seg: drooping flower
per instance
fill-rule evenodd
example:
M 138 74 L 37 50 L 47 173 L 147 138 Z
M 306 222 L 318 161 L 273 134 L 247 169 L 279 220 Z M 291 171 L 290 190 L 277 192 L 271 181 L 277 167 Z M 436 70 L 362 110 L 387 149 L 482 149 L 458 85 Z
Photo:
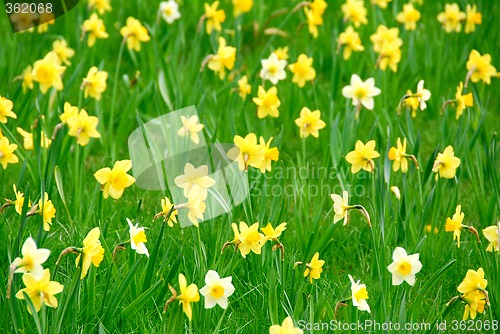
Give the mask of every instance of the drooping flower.
M 206 209 L 206 204 L 202 198 L 197 194 L 193 194 L 189 196 L 188 197 L 188 201 L 185 205 L 184 208 L 188 209 L 188 218 L 192 224 L 196 226 L 197 228 L 199 225 L 199 221 L 203 221 L 204 217 L 203 215 Z
M 100 134 L 96 129 L 99 122 L 98 118 L 94 116 L 89 116 L 86 111 L 83 109 L 81 109 L 77 116 L 73 116 L 67 119 L 67 123 L 69 128 L 68 136 L 72 136 L 77 138 L 77 143 L 82 146 L 86 146 L 91 138 L 101 138 Z
M 225 21 L 226 17 L 224 10 L 218 8 L 220 1 L 215 1 L 210 5 L 207 3 L 204 4 L 205 16 L 207 20 L 206 23 L 206 30 L 207 34 L 211 34 L 214 29 L 220 32 L 222 28 L 221 24 Z
M 367 15 L 367 11 L 362 0 L 347 0 L 341 7 L 344 17 L 344 21 L 349 21 L 353 23 L 355 27 L 359 27 L 362 24 L 368 24 Z
M 160 2 L 159 10 L 162 17 L 168 24 L 173 24 L 175 20 L 177 20 L 181 18 L 181 16 L 178 3 L 174 0 L 167 0 L 169 1 L 164 1 Z
M 208 63 L 208 67 L 215 72 L 219 74 L 219 79 L 223 80 L 225 76 L 225 69 L 232 70 L 234 66 L 236 54 L 236 47 L 226 46 L 226 41 L 223 37 L 219 37 L 219 45 L 218 50 L 216 54 L 211 56 Z
M 257 113 L 259 118 L 264 118 L 268 116 L 275 117 L 279 117 L 279 111 L 278 109 L 281 103 L 277 95 L 277 88 L 274 86 L 267 91 L 261 86 L 259 86 L 258 91 L 258 97 L 253 98 L 253 102 L 258 106 Z
M 368 293 L 366 289 L 366 285 L 364 284 L 360 284 L 360 281 L 355 282 L 352 276 L 349 273 L 348 277 L 351 282 L 351 296 L 353 305 L 359 309 L 361 311 L 367 311 L 368 313 L 372 313 L 371 312 L 370 308 L 366 300 L 369 298 Z
M 402 173 L 406 173 L 408 169 L 408 164 L 407 157 L 411 157 L 416 161 L 415 157 L 410 155 L 406 154 L 406 138 L 403 138 L 403 144 L 398 136 L 396 147 L 391 147 L 388 153 L 389 160 L 394 161 L 393 166 L 393 171 L 396 172 L 401 168 Z
M 103 15 L 106 11 L 111 12 L 112 9 L 110 4 L 110 0 L 88 0 L 88 4 L 90 9 L 94 9 L 98 11 L 100 15 Z
M 459 85 L 457 88 L 456 95 L 455 94 L 456 112 L 456 119 L 457 119 L 462 115 L 464 110 L 468 107 L 472 107 L 473 105 L 473 97 L 472 92 L 467 93 L 469 94 L 462 95 L 463 89 L 463 84 L 461 81 Z
M 97 181 L 102 185 L 104 198 L 108 198 L 110 196 L 114 199 L 119 199 L 123 195 L 124 189 L 130 186 L 135 183 L 135 179 L 127 173 L 132 167 L 132 162 L 128 160 L 115 161 L 113 169 L 108 168 L 110 167 L 103 168 L 97 171 L 94 175 Z
M 233 16 L 237 17 L 245 13 L 247 13 L 251 11 L 253 6 L 253 0 L 232 0 L 233 8 L 234 6 L 233 12 Z
M 480 268 L 476 271 L 471 269 L 467 271 L 465 278 L 457 288 L 458 291 L 464 295 L 478 290 L 483 291 L 486 289 L 488 282 L 484 277 L 485 274 L 483 268 Z
M 242 100 L 245 100 L 248 94 L 250 94 L 252 88 L 250 84 L 248 84 L 248 79 L 246 75 L 243 75 L 238 81 L 238 93 Z
M 127 47 L 134 50 L 138 52 L 141 50 L 141 42 L 149 42 L 150 38 L 148 31 L 141 23 L 140 21 L 132 17 L 128 17 L 126 21 L 126 25 L 120 29 L 120 33 L 127 42 Z
M 470 79 L 474 84 L 480 80 L 489 85 L 491 82 L 491 78 L 497 74 L 496 68 L 491 64 L 491 56 L 488 54 L 481 55 L 477 50 L 472 50 L 469 55 L 466 65 L 467 70 L 469 71 Z
M 56 54 L 59 59 L 60 62 L 65 64 L 66 65 L 71 65 L 70 61 L 68 60 L 71 58 L 75 55 L 75 51 L 72 49 L 68 47 L 67 43 L 64 39 L 60 39 L 53 42 L 52 47 L 53 45 L 53 50 Z
M 415 283 L 415 276 L 422 268 L 422 264 L 419 260 L 419 253 L 408 255 L 405 249 L 401 247 L 396 247 L 393 253 L 393 262 L 387 267 L 389 271 L 392 275 L 392 285 L 399 285 L 405 281 L 412 287 Z
M 339 47 L 344 46 L 343 57 L 344 60 L 348 60 L 351 56 L 353 52 L 359 52 L 364 51 L 364 47 L 361 42 L 358 32 L 355 31 L 352 26 L 348 26 L 345 31 L 340 34 L 337 41 Z
M 17 273 L 31 273 L 34 277 L 38 279 L 43 277 L 44 271 L 42 264 L 44 264 L 48 258 L 50 254 L 50 250 L 43 248 L 37 248 L 36 243 L 32 237 L 28 237 L 24 243 L 21 250 L 22 258 L 18 257 L 13 261 L 12 266 L 16 268 L 14 272 Z
M 249 165 L 255 168 L 261 168 L 265 153 L 265 147 L 257 143 L 257 138 L 254 133 L 250 133 L 244 138 L 238 135 L 235 135 L 234 140 L 235 147 L 228 151 L 227 156 L 231 159 L 237 161 L 240 170 L 247 170 Z
M 316 76 L 316 70 L 312 67 L 313 59 L 309 57 L 305 54 L 300 54 L 296 62 L 297 63 L 290 64 L 289 67 L 290 70 L 294 75 L 292 79 L 292 82 L 297 84 L 300 88 L 304 87 L 306 82 L 314 80 Z
M 184 312 L 190 321 L 192 318 L 192 308 L 191 303 L 198 302 L 200 298 L 197 285 L 193 283 L 187 286 L 187 282 L 185 276 L 181 273 L 179 276 L 179 285 L 181 293 L 176 298 L 182 306 Z
M 54 295 L 55 295 L 63 291 L 64 287 L 62 284 L 54 281 L 50 281 L 50 273 L 49 269 L 45 269 L 41 277 L 36 277 L 30 273 L 24 274 L 22 278 L 25 286 L 25 288 L 17 292 L 16 297 L 19 299 L 25 299 L 23 292 L 26 293 L 32 302 L 36 312 L 40 310 L 43 304 L 53 308 L 57 308 L 58 302 Z M 29 306 L 27 310 L 31 313 Z
M 8 138 L 7 137 L 3 137 L 1 138 L 0 139 L 0 163 L 5 171 L 6 167 L 7 169 L 8 164 L 15 164 L 19 162 L 18 158 L 14 153 L 18 146 L 16 144 L 12 144 L 10 143 Z
M 145 244 L 147 242 L 147 238 L 146 236 L 144 227 L 138 227 L 138 225 L 139 224 L 133 225 L 130 219 L 126 217 L 127 223 L 128 221 L 129 228 L 130 240 L 131 248 L 137 252 L 137 254 L 143 254 L 149 257 L 149 253 L 147 248 Z
M 466 18 L 465 29 L 465 33 L 471 33 L 475 31 L 475 27 L 476 25 L 480 25 L 482 22 L 482 17 L 481 13 L 477 11 L 477 5 L 475 4 L 471 6 L 472 5 L 468 4 L 466 6 Z
M 93 47 L 97 39 L 105 39 L 109 37 L 108 33 L 106 32 L 106 28 L 104 24 L 103 20 L 100 19 L 96 13 L 92 13 L 90 18 L 84 21 L 82 26 L 82 30 L 83 34 L 89 33 L 88 37 L 87 42 L 88 47 Z
M 486 302 L 485 298 L 486 298 L 485 294 L 481 291 L 476 290 L 462 296 L 460 299 L 466 303 L 463 316 L 464 321 L 468 319 L 470 314 L 470 319 L 475 319 L 478 313 L 483 313 L 485 308 Z
M 278 57 L 275 53 L 271 53 L 270 57 L 261 61 L 262 68 L 260 72 L 260 75 L 263 80 L 269 80 L 275 86 L 280 80 L 284 80 L 286 77 L 286 73 L 285 68 L 287 64 L 287 61 L 278 59 Z
M 263 146 L 264 153 L 260 168 L 261 173 L 265 173 L 267 171 L 271 172 L 270 171 L 272 170 L 271 163 L 273 161 L 278 161 L 279 157 L 279 151 L 277 147 L 270 147 L 273 137 L 272 137 L 266 142 L 264 138 L 260 136 L 259 140 L 260 144 L 259 144 L 262 148 Z
M 93 66 L 89 70 L 86 78 L 84 78 L 81 86 L 84 90 L 84 96 L 86 99 L 89 95 L 99 101 L 102 93 L 106 90 L 106 82 L 108 77 L 108 73 L 104 71 L 99 71 L 97 67 Z
M 269 333 L 272 334 L 303 334 L 303 330 L 297 327 L 295 327 L 293 321 L 291 317 L 286 317 L 283 321 L 281 325 L 272 325 L 269 329 Z
M 92 263 L 96 267 L 98 267 L 102 261 L 104 257 L 104 250 L 99 239 L 100 237 L 100 227 L 95 227 L 89 232 L 83 241 L 83 247 L 80 253 L 76 259 L 76 266 L 79 267 L 81 258 L 81 265 L 82 267 L 81 272 L 80 279 L 82 279 L 86 276 Z
M 52 219 L 55 218 L 56 210 L 51 200 L 49 200 L 48 194 L 45 192 L 42 198 L 39 200 L 37 213 L 42 215 L 43 221 L 43 227 L 45 231 L 49 231 L 50 229 L 50 225 L 52 225 Z
M 321 274 L 323 270 L 322 268 L 325 262 L 324 260 L 319 260 L 319 254 L 320 253 L 316 252 L 311 260 L 311 262 L 306 264 L 306 269 L 304 272 L 304 277 L 308 277 L 309 275 L 309 279 L 310 283 L 312 283 L 314 278 L 315 279 L 319 279 Z
M 193 115 L 189 117 L 181 116 L 182 127 L 176 132 L 180 137 L 184 137 L 188 136 L 193 143 L 197 145 L 200 141 L 199 135 L 198 133 L 202 131 L 205 125 L 199 123 L 198 115 Z
M 308 107 L 303 107 L 300 113 L 300 117 L 295 120 L 295 124 L 299 127 L 300 135 L 301 138 L 306 138 L 310 135 L 316 138 L 320 137 L 319 136 L 319 130 L 323 129 L 326 125 L 324 121 L 321 120 L 321 113 L 319 110 L 311 111 Z
M 350 81 L 350 85 L 343 87 L 342 92 L 343 96 L 349 99 L 352 99 L 352 104 L 357 107 L 358 110 L 363 106 L 369 110 L 373 110 L 374 106 L 374 101 L 373 97 L 378 95 L 382 92 L 379 88 L 375 87 L 375 82 L 373 78 L 370 78 L 363 82 L 357 74 L 353 74 Z
M 10 100 L 4 97 L 0 96 L 0 122 L 4 124 L 8 123 L 7 122 L 7 117 L 14 118 L 12 119 L 17 119 L 17 115 L 12 111 L 13 107 L 13 102 Z
M 25 150 L 34 150 L 33 134 L 26 131 L 19 127 L 17 127 L 16 130 L 23 138 L 23 146 Z M 46 148 L 50 147 L 52 140 L 46 135 L 44 131 L 40 131 L 40 147 L 42 148 Z
M 164 217 L 164 221 L 168 220 L 167 222 L 170 227 L 173 227 L 174 223 L 176 224 L 177 222 L 177 218 L 178 212 L 179 211 L 174 209 L 169 218 L 168 215 L 169 213 L 172 208 L 173 205 L 168 197 L 166 197 L 161 199 L 161 203 L 162 211 L 155 216 L 155 219 L 159 217 Z
M 486 251 L 491 252 L 495 251 L 498 252 L 500 251 L 499 243 L 499 235 L 500 225 L 498 226 L 493 225 L 486 228 L 482 230 L 483 233 L 485 237 L 488 241 L 489 243 L 487 248 Z
M 63 90 L 63 83 L 61 77 L 67 67 L 61 66 L 59 59 L 54 51 L 50 51 L 44 58 L 40 60 L 35 61 L 33 68 L 33 73 L 34 81 L 38 82 L 40 87 L 40 91 L 44 94 L 48 91 L 49 88 L 53 87 L 57 90 Z
M 408 3 L 403 5 L 403 10 L 397 14 L 396 19 L 400 24 L 404 24 L 404 28 L 407 30 L 415 30 L 417 22 L 420 20 L 421 16 L 420 12 L 416 9 L 414 7 L 412 3 Z
M 347 191 L 343 191 L 343 195 L 341 196 L 337 194 L 331 194 L 330 196 L 334 203 L 333 205 L 334 213 L 335 213 L 334 220 L 334 224 L 343 219 L 344 219 L 344 225 L 347 225 L 348 219 L 348 211 L 353 207 L 349 205 L 348 201 L 349 195 Z
M 451 178 L 455 177 L 456 171 L 460 164 L 461 163 L 459 158 L 454 156 L 454 152 L 453 147 L 450 145 L 445 148 L 444 153 L 439 153 L 436 158 L 433 168 L 433 172 L 437 173 L 436 177 L 438 176 L 444 178 Z
M 443 26 L 445 32 L 450 33 L 454 31 L 460 33 L 462 26 L 461 22 L 466 19 L 466 14 L 460 11 L 458 4 L 455 3 L 451 4 L 445 4 L 445 11 L 438 14 L 437 19 Z
M 24 205 L 25 197 L 23 192 L 18 191 L 16 186 L 14 183 L 13 188 L 16 198 L 13 202 L 14 203 L 15 211 L 20 215 L 22 214 L 22 210 Z M 28 207 L 32 206 L 31 205 L 31 201 L 28 200 Z
M 205 297 L 205 308 L 208 309 L 212 308 L 218 304 L 221 308 L 226 309 L 228 305 L 228 298 L 234 293 L 235 289 L 232 283 L 232 276 L 221 278 L 217 272 L 213 270 L 209 270 L 205 277 L 205 286 L 198 291 Z
M 355 146 L 355 150 L 350 152 L 346 155 L 346 159 L 351 165 L 351 172 L 354 174 L 358 172 L 362 169 L 367 170 L 365 171 L 373 172 L 375 168 L 374 158 L 378 158 L 380 155 L 375 149 L 376 144 L 375 140 L 370 140 L 365 144 L 358 139 Z
M 208 188 L 214 186 L 216 182 L 212 177 L 208 176 L 208 165 L 202 165 L 196 168 L 190 163 L 186 163 L 184 169 L 184 174 L 178 176 L 173 180 L 178 187 L 183 188 L 184 196 L 188 198 L 188 197 L 193 195 L 200 196 L 202 200 L 206 200 L 208 193 Z
M 426 105 L 425 101 L 429 100 L 431 96 L 431 92 L 428 90 L 424 88 L 424 80 L 420 80 L 418 83 L 417 87 L 417 91 L 415 94 L 415 98 L 416 96 L 419 101 L 421 110 L 425 110 L 427 105 Z
M 453 232 L 453 240 L 457 239 L 457 245 L 459 249 L 460 247 L 460 241 L 461 231 L 463 227 L 467 227 L 462 224 L 464 218 L 464 214 L 461 210 L 461 205 L 456 206 L 456 211 L 452 218 L 447 218 L 446 222 L 445 231 L 448 232 Z

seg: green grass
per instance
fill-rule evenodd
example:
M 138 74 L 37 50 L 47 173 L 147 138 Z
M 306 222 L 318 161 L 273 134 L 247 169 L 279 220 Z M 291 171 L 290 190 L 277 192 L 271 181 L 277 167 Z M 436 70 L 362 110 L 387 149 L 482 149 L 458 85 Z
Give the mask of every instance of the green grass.
M 234 90 L 237 81 L 221 80 L 207 68 L 199 72 L 204 57 L 216 51 L 217 36 L 195 31 L 203 10 L 202 2 L 186 1 L 179 6 L 183 17 L 170 26 L 156 18 L 159 1 L 113 1 L 113 11 L 103 16 L 110 37 L 90 49 L 80 37 L 80 25 L 90 14 L 83 1 L 44 33 L 11 34 L 5 16 L 1 18 L 2 44 L 0 51 L 0 95 L 12 100 L 18 118 L 0 126 L 12 142 L 19 142 L 20 163 L 0 170 L 0 198 L 14 199 L 13 183 L 35 202 L 45 188 L 58 211 L 49 234 L 41 230 L 41 216 L 22 218 L 11 207 L 0 214 L 0 332 L 86 333 L 178 332 L 201 333 L 268 333 L 268 328 L 290 315 L 296 323 L 333 320 L 337 303 L 351 295 L 348 274 L 367 285 L 372 313 L 357 312 L 351 304 L 338 310 L 337 319 L 344 322 L 369 319 L 382 323 L 433 322 L 445 308 L 468 270 L 484 267 L 492 305 L 476 320 L 500 319 L 500 285 L 499 254 L 484 252 L 487 244 L 480 230 L 497 222 L 500 206 L 500 149 L 495 136 L 500 124 L 499 79 L 470 85 L 475 104 L 457 121 L 451 107 L 444 116 L 438 114 L 444 101 L 453 98 L 457 84 L 465 79 L 467 58 L 472 49 L 491 54 L 493 65 L 500 69 L 499 6 L 495 1 L 477 0 L 484 21 L 473 34 L 445 34 L 436 18 L 446 2 L 427 0 L 421 9 L 422 18 L 416 31 L 406 31 L 394 21 L 404 2 L 395 0 L 384 10 L 367 5 L 369 24 L 358 28 L 365 50 L 345 62 L 336 50 L 336 39 L 347 25 L 342 22 L 341 2 L 330 1 L 317 40 L 309 35 L 302 10 L 270 18 L 272 13 L 283 8 L 292 9 L 299 1 L 255 1 L 253 11 L 234 21 L 230 1 L 221 2 L 228 16 L 222 33 L 230 45 L 238 47 L 234 75 L 247 74 L 253 91 L 243 103 Z M 201 223 L 199 228 L 170 228 L 152 219 L 166 193 L 127 187 L 121 200 L 103 199 L 93 174 L 99 169 L 128 158 L 127 138 L 139 123 L 190 105 L 196 105 L 207 141 L 231 143 L 235 135 L 255 134 L 273 139 L 281 154 L 268 175 L 250 169 L 251 201 L 234 209 L 230 214 Z M 81 107 L 99 117 L 101 138 L 80 149 L 64 129 L 49 148 L 24 151 L 16 126 L 28 129 L 36 122 L 51 135 L 65 102 L 80 103 L 80 82 L 94 64 L 109 73 L 108 87 L 99 103 L 90 98 L 81 100 Z M 52 278 L 65 286 L 56 309 L 44 307 L 35 318 L 28 313 L 26 301 L 5 298 L 9 265 L 19 254 L 20 246 L 29 235 L 52 254 L 44 266 L 51 269 Z M 291 63 L 303 52 L 313 58 L 318 78 L 301 89 L 291 82 L 291 72 L 278 86 L 280 118 L 258 120 L 252 97 L 258 93 L 260 60 L 281 46 L 288 46 Z M 192 323 L 182 314 L 176 301 L 163 313 L 163 307 L 170 295 L 168 283 L 178 290 L 178 273 L 202 288 L 207 270 L 217 270 L 222 277 L 232 275 L 235 292 L 226 311 L 218 307 L 205 311 L 202 300 L 194 305 Z M 12 79 L 51 50 L 52 42 L 62 36 L 76 52 L 63 78 L 64 91 L 42 95 L 37 88 L 24 94 L 18 81 Z M 246 259 L 228 248 L 221 254 L 223 243 L 233 239 L 230 223 L 289 223 L 281 239 L 285 249 L 285 261 L 266 244 L 261 255 L 249 254 Z M 402 57 L 397 73 L 373 69 L 376 59 L 369 38 L 379 24 L 401 27 Z M 99 225 L 106 257 L 98 268 L 91 268 L 87 277 L 80 281 L 73 254 L 65 255 L 55 273 L 57 256 L 68 246 L 80 246 L 88 231 Z M 374 111 L 362 110 L 359 121 L 354 120 L 354 109 L 340 92 L 355 72 L 365 79 L 372 76 L 382 92 L 376 99 Z M 411 253 L 419 252 L 423 267 L 414 286 L 391 286 L 391 277 L 386 268 L 397 245 Z M 120 37 L 119 30 L 129 15 L 137 18 L 147 26 L 152 39 L 137 53 L 125 50 L 115 82 Z M 345 156 L 358 141 L 377 140 L 376 173 L 351 174 Z M 333 224 L 331 192 L 340 194 L 343 188 L 351 192 L 351 202 L 363 205 L 371 215 L 372 230 L 358 212 L 352 212 L 349 225 Z M 149 253 L 157 247 L 156 259 L 138 255 L 128 247 L 111 260 L 115 246 L 129 239 L 126 218 L 136 218 L 147 230 Z M 413 119 L 406 113 L 396 115 L 397 105 L 407 89 L 414 89 L 421 78 L 432 93 L 427 109 Z M 294 121 L 304 106 L 320 110 L 327 125 L 318 139 L 306 138 L 305 151 Z M 462 162 L 455 179 L 436 181 L 430 171 L 437 151 L 441 152 L 450 144 Z M 407 175 L 392 172 L 387 153 L 398 137 L 407 137 L 408 151 L 416 156 L 421 168 L 410 167 Z M 473 225 L 480 232 L 482 243 L 478 245 L 473 235 L 464 230 L 460 249 L 444 229 L 446 218 L 452 216 L 458 203 L 462 205 L 466 225 Z M 303 278 L 304 266 L 293 267 L 297 261 L 308 262 L 316 251 L 326 262 L 320 279 L 311 284 Z M 456 304 L 444 318 L 450 322 L 463 316 L 463 304 Z M 265 35 L 264 29 L 274 27 L 287 32 L 287 37 Z M 114 87 L 117 91 L 114 125 L 109 122 Z M 398 202 L 388 188 L 395 185 L 401 189 L 402 200 Z M 13 294 L 23 287 L 20 274 L 14 275 Z M 436 226 L 438 234 L 426 234 L 424 225 Z M 129 83 L 139 71 L 137 83 Z M 463 11 L 467 2 L 458 1 Z

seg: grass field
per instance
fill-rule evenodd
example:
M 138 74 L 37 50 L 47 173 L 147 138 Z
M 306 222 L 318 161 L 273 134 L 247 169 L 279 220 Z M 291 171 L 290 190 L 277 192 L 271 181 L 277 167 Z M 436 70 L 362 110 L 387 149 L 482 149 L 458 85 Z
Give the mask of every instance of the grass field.
M 461 26 L 460 32 L 447 32 L 437 16 L 445 10 L 445 1 L 413 1 L 413 6 L 421 15 L 413 31 L 396 19 L 407 1 L 392 0 L 385 9 L 365 1 L 327 1 L 326 9 L 316 2 L 254 0 L 252 5 L 236 16 L 232 1 L 222 0 L 218 7 L 226 13 L 220 28 L 207 33 L 212 20 L 221 20 L 221 13 L 208 17 L 202 1 L 178 1 L 179 19 L 171 0 L 164 12 L 170 23 L 161 16 L 160 1 L 110 1 L 111 10 L 98 11 L 106 1 L 83 1 L 46 28 L 12 34 L 8 15 L 1 14 L 0 81 L 0 207 L 0 333 L 302 333 L 365 333 L 370 329 L 337 327 L 369 320 L 390 328 L 371 328 L 372 333 L 498 333 L 500 314 L 500 258 L 498 237 L 500 210 L 500 148 L 497 137 L 500 126 L 500 75 L 470 53 L 491 54 L 491 65 L 500 70 L 500 8 L 497 0 L 456 1 L 464 17 L 448 22 L 450 29 Z M 165 190 L 143 190 L 129 165 L 129 136 L 153 119 L 195 105 L 202 128 L 189 123 L 180 133 L 177 124 L 166 138 L 196 146 L 195 133 L 208 144 L 222 143 L 239 145 L 239 162 L 250 195 L 228 212 L 211 218 L 214 189 L 211 178 L 200 174 L 183 185 L 168 176 Z M 339 36 L 350 27 L 357 32 L 364 50 L 353 51 L 349 59 L 343 57 L 347 45 L 339 45 Z M 466 4 L 475 4 L 483 18 L 473 31 L 466 31 Z M 376 44 L 373 37 L 380 25 L 399 28 L 398 36 L 387 34 Z M 204 288 L 209 269 L 233 280 L 215 280 Z M 466 84 L 459 97 L 467 105 L 457 118 L 457 86 Z M 238 140 L 252 133 L 274 147 Z M 270 87 L 277 87 L 278 114 L 257 105 L 276 106 Z M 300 116 L 303 108 L 320 111 L 320 120 Z M 243 99 L 238 82 L 245 75 L 251 88 Z M 106 30 L 88 47 L 100 18 Z M 240 229 L 235 237 L 232 225 L 241 221 L 260 229 Z M 356 84 L 353 74 L 364 81 L 372 77 L 376 88 Z M 362 14 L 346 20 L 342 5 Z M 274 228 L 286 221 L 282 234 L 265 229 L 269 222 Z M 399 246 L 412 256 L 392 259 Z M 68 46 L 51 53 L 54 42 L 64 40 Z M 177 155 L 174 164 L 186 165 L 190 156 Z M 347 191 L 349 205 L 333 199 Z M 93 67 L 108 73 L 92 77 L 88 71 Z M 471 275 L 482 268 L 486 282 Z M 397 147 L 397 139 L 406 140 L 406 152 Z M 280 51 L 271 56 L 279 48 L 287 48 L 287 60 Z M 375 140 L 375 147 L 359 147 L 363 144 Z M 193 287 L 182 287 L 180 275 Z M 312 58 L 313 74 L 304 58 Z M 220 50 L 221 36 L 229 48 Z M 178 211 L 177 223 L 167 224 Z M 140 50 L 131 48 L 138 37 Z M 448 156 L 450 145 L 456 158 Z M 318 135 L 300 136 L 318 130 Z M 167 197 L 173 204 L 160 202 Z

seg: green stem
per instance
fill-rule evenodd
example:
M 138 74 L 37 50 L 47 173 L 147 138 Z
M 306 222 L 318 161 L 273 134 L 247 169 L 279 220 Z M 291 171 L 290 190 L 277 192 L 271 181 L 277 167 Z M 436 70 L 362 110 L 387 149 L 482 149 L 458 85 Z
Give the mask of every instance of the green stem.
M 108 133 L 110 134 L 111 138 L 113 138 L 113 132 L 115 112 L 116 101 L 117 93 L 119 82 L 119 76 L 121 63 L 125 45 L 126 39 L 124 38 L 121 44 L 118 55 L 116 66 L 116 70 L 114 79 L 111 106 L 110 114 L 109 129 Z M 114 162 L 115 154 L 115 146 L 113 142 L 112 151 L 112 159 Z

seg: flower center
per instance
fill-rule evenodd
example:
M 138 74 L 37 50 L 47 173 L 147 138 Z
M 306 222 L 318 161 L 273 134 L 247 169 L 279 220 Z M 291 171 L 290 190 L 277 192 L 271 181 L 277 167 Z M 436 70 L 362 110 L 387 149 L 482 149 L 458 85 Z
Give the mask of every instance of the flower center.
M 258 242 L 260 239 L 260 234 L 256 231 L 254 231 L 247 236 L 246 241 L 248 243 L 252 244 Z
M 211 294 L 214 299 L 220 299 L 224 294 L 224 287 L 223 287 L 220 285 L 216 285 L 211 288 Z
M 405 261 L 399 264 L 398 270 L 401 275 L 405 276 L 411 273 L 412 267 L 412 266 L 410 263 Z
M 268 71 L 271 75 L 275 75 L 278 71 L 278 70 L 277 66 L 273 64 L 274 65 L 270 65 L 268 69 Z
M 363 287 L 357 291 L 354 295 L 354 298 L 359 301 L 360 300 L 364 300 L 368 298 L 368 294 L 365 287 Z
M 355 90 L 354 94 L 357 99 L 361 99 L 367 96 L 367 89 L 364 87 L 357 87 Z

